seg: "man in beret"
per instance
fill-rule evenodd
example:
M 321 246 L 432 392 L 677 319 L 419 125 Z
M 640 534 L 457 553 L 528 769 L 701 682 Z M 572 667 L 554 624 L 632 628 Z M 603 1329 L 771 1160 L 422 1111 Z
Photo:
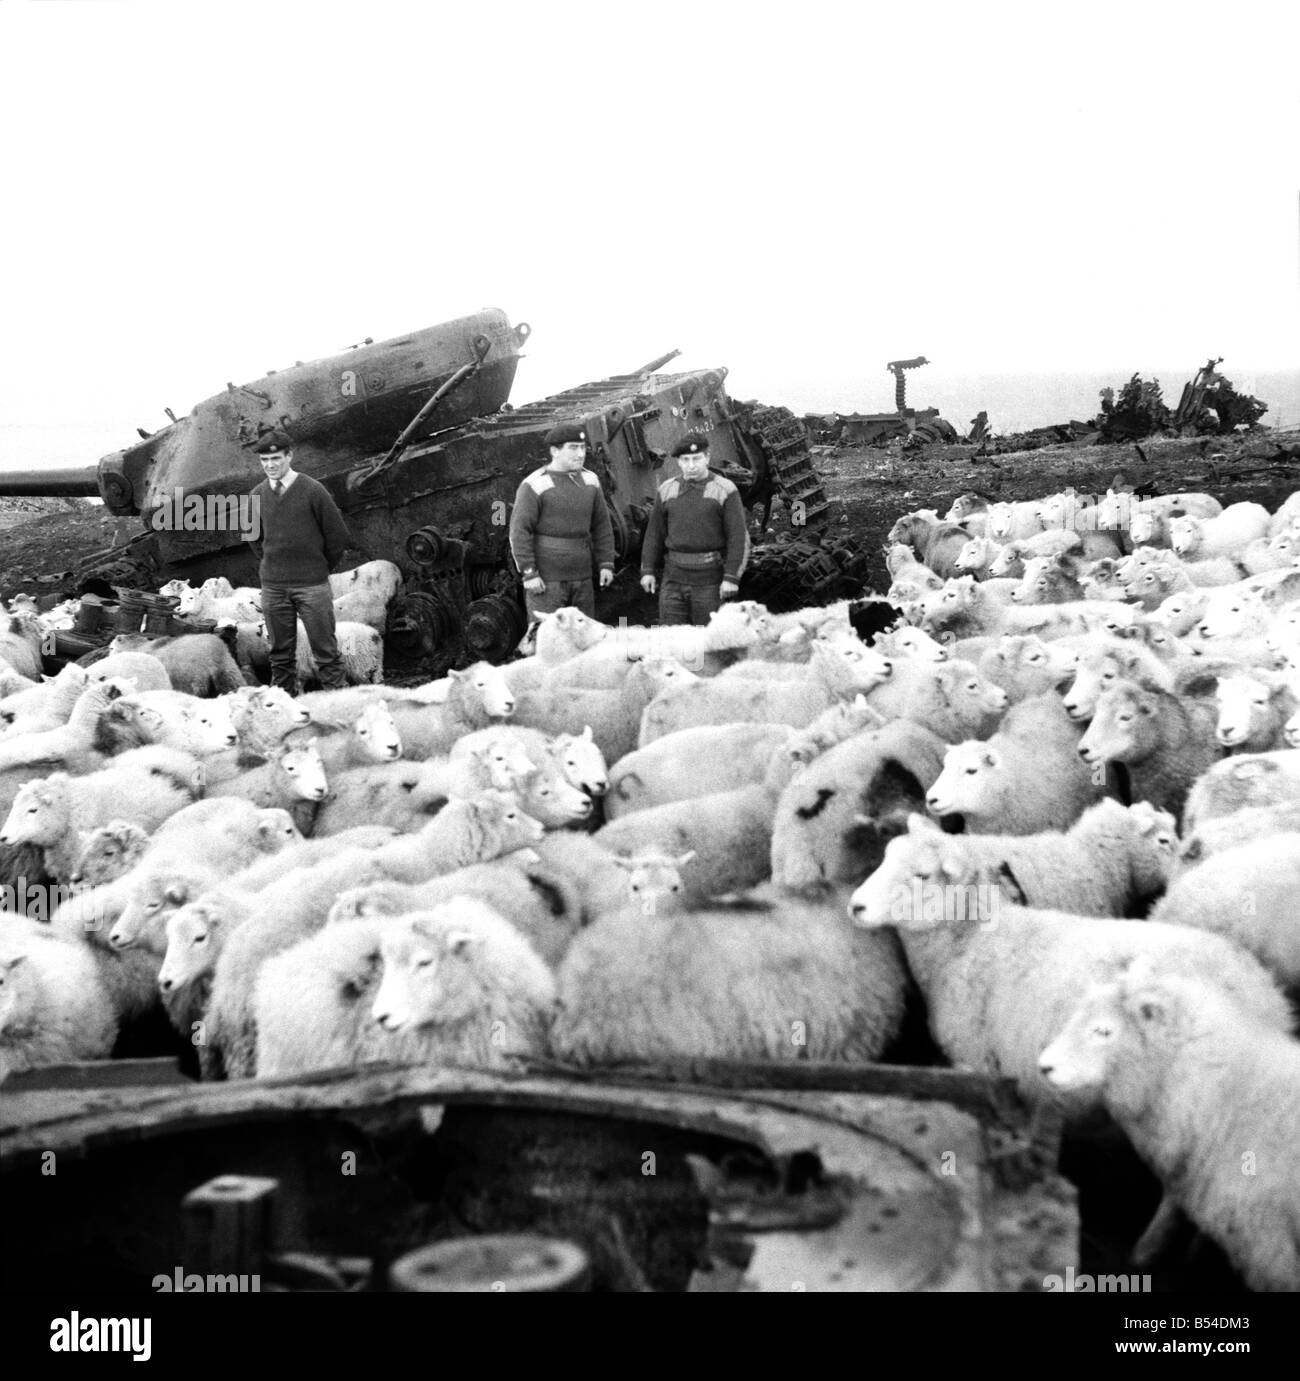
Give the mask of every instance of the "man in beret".
M 528 475 L 517 489 L 508 533 L 513 557 L 522 575 L 527 609 L 531 622 L 564 606 L 574 606 L 594 619 L 593 563 L 599 567 L 601 588 L 612 583 L 614 571 L 614 543 L 611 521 L 598 478 L 585 467 L 587 436 L 581 424 L 561 424 L 551 429 L 544 439 L 550 454 L 550 463 Z
M 294 696 L 299 693 L 296 666 L 298 620 L 303 624 L 323 688 L 339 689 L 348 685 L 335 634 L 335 614 L 328 574 L 350 545 L 354 545 L 343 518 L 328 490 L 313 477 L 294 471 L 291 442 L 285 434 L 273 431 L 265 435 L 254 447 L 266 478 L 252 490 L 259 517 L 261 534 L 259 571 L 263 614 L 269 638 L 272 682 Z
M 736 595 L 749 555 L 749 539 L 743 502 L 734 483 L 709 471 L 708 436 L 694 431 L 682 438 L 673 451 L 679 474 L 660 485 L 643 540 L 641 586 L 649 594 L 655 593 L 661 564 L 660 617 L 662 624 L 706 624 L 723 599 Z

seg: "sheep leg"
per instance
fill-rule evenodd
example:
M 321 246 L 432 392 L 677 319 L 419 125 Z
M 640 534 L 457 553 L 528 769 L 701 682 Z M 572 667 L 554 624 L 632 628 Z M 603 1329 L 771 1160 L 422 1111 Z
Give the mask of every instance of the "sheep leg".
M 1188 1224 L 1181 1210 L 1169 1194 L 1165 1194 L 1151 1220 L 1132 1250 L 1132 1260 L 1135 1265 L 1146 1266 L 1167 1248 L 1176 1237 L 1182 1235 Z

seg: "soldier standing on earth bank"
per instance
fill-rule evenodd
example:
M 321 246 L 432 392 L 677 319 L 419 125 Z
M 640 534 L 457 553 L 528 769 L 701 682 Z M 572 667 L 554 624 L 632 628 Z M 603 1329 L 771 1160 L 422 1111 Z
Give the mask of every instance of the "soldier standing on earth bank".
M 614 541 L 610 518 L 597 475 L 584 468 L 586 456 L 586 431 L 578 424 L 562 424 L 551 429 L 544 438 L 550 452 L 550 464 L 526 476 L 516 492 L 508 536 L 513 557 L 521 572 L 530 622 L 566 606 L 573 606 L 594 619 L 593 562 L 600 567 L 600 587 L 609 586 L 614 576 Z
M 708 436 L 694 431 L 686 435 L 673 450 L 680 476 L 661 484 L 646 529 L 642 551 L 642 588 L 651 595 L 656 591 L 658 566 L 663 565 L 660 605 L 660 623 L 705 625 L 722 600 L 735 595 L 749 556 L 750 545 L 743 502 L 735 485 L 723 476 L 710 473 L 708 462 Z
M 262 591 L 262 609 L 270 644 L 272 683 L 293 695 L 299 694 L 296 669 L 297 623 L 301 618 L 323 688 L 340 689 L 348 684 L 336 641 L 333 597 L 327 576 L 353 542 L 344 520 L 328 490 L 313 477 L 293 471 L 291 442 L 282 433 L 270 432 L 255 447 L 266 479 L 251 491 L 259 508 L 261 533 L 259 577 Z

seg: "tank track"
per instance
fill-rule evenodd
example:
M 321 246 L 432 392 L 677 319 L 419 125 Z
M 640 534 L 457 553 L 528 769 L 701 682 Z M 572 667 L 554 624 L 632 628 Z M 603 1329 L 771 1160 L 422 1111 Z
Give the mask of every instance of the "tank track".
M 829 501 L 814 467 L 803 423 L 787 408 L 761 405 L 745 405 L 745 411 L 736 420 L 759 446 L 766 457 L 774 490 L 795 514 L 795 504 L 803 504 L 799 526 L 817 527 L 825 523 L 829 515 Z

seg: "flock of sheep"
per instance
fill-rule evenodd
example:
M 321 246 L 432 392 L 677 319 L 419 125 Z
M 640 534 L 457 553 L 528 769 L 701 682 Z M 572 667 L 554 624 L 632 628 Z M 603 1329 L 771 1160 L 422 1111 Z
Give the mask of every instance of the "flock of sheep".
M 48 915 L 11 916 L 0 929 L 0 1075 L 44 1063 L 109 1057 L 121 1029 L 160 1004 L 207 1077 L 273 1076 L 387 1058 L 508 1069 L 539 1056 L 585 1065 L 682 1057 L 872 1061 L 889 1051 L 910 1003 L 923 1002 L 932 1037 L 952 1064 L 1014 1079 L 1027 1099 L 1061 1104 L 1080 1123 L 1105 1108 L 1165 1185 L 1165 1203 L 1135 1253 L 1150 1262 L 1182 1215 L 1219 1243 L 1252 1289 L 1300 1289 L 1300 1059 L 1290 1003 L 1300 985 L 1300 926 L 1291 912 L 1300 866 L 1300 493 L 1276 512 L 1190 493 L 1147 500 L 1113 492 L 1094 506 L 1068 491 L 1031 504 L 995 505 L 965 494 L 947 515 L 909 513 L 891 531 L 889 595 L 776 616 L 751 601 L 726 604 L 705 628 L 608 628 L 569 608 L 543 619 L 533 655 L 406 690 L 381 685 L 376 655 L 396 569 L 377 562 L 332 579 L 352 635 L 350 689 L 291 697 L 259 684 L 254 591 L 176 589 L 187 607 L 239 625 L 238 658 L 220 638 L 122 639 L 105 659 L 40 680 L 39 616 L 14 602 L 0 646 L 0 858 L 6 887 L 41 878 L 60 894 Z

